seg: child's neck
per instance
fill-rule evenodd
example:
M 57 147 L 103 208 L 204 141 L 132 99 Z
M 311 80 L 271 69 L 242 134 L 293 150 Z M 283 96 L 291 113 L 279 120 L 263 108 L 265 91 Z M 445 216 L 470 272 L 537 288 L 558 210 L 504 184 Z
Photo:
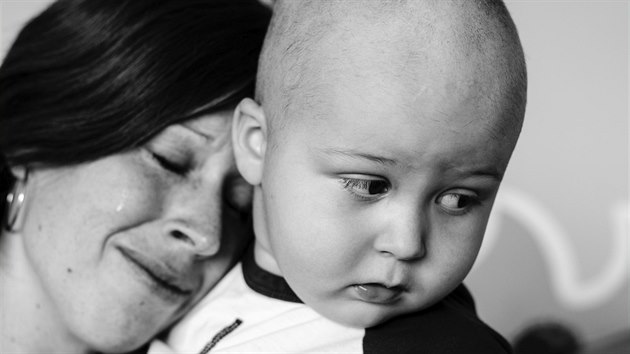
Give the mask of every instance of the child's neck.
M 262 198 L 262 191 L 260 187 L 256 187 L 253 199 L 253 228 L 255 237 L 254 238 L 254 259 L 257 265 L 264 270 L 278 276 L 283 277 L 282 273 L 278 265 L 270 246 L 260 240 L 268 240 L 271 238 L 267 234 L 266 215 L 264 215 L 264 210 Z
M 255 240 L 254 245 L 254 259 L 257 265 L 261 268 L 273 274 L 281 277 L 283 276 L 275 259 L 270 249 L 266 246 L 262 244 L 257 240 Z
M 46 294 L 37 275 L 32 268 L 24 249 L 22 235 L 5 232 L 0 236 L 0 309 L 0 353 L 37 353 L 52 352 L 89 353 L 87 346 L 79 341 L 67 331 L 66 327 L 55 307 Z

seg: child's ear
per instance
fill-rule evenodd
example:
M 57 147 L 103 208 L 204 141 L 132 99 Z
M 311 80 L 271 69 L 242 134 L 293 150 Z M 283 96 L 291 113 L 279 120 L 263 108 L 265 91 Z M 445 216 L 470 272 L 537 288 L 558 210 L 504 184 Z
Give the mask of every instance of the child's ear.
M 259 185 L 261 183 L 267 139 L 267 131 L 266 118 L 262 107 L 252 99 L 244 98 L 238 105 L 235 110 L 232 129 L 232 139 L 237 167 L 244 179 L 253 186 Z

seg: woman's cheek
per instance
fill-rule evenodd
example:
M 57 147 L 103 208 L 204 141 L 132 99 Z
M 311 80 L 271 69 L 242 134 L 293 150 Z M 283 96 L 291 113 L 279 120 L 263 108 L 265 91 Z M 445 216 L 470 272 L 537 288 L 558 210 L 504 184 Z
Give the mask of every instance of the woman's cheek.
M 116 180 L 117 187 L 112 192 L 112 197 L 110 203 L 108 203 L 108 208 L 119 217 L 126 219 L 135 224 L 142 222 L 142 220 L 154 220 L 160 217 L 163 213 L 164 205 L 166 205 L 168 193 L 174 183 L 154 169 L 148 166 L 136 163 L 126 169 L 127 173 L 123 176 L 119 176 Z

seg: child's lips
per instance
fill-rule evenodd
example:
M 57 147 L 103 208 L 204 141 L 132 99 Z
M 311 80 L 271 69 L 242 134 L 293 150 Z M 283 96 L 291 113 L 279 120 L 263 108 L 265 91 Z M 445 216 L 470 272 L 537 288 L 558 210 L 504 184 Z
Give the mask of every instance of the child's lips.
M 354 289 L 359 298 L 364 301 L 377 304 L 390 304 L 398 300 L 404 291 L 403 286 L 394 286 L 390 287 L 377 283 L 368 283 L 364 284 L 358 284 L 354 286 Z

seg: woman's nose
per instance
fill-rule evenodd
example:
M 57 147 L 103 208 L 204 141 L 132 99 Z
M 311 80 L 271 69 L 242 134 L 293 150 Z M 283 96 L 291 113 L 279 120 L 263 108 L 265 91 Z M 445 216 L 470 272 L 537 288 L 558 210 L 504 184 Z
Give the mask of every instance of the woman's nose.
M 185 243 L 187 248 L 198 257 L 209 257 L 218 253 L 221 245 L 220 236 L 221 231 L 219 225 L 210 225 L 210 223 L 205 226 L 199 224 L 195 225 L 183 220 L 172 222 L 167 226 L 167 232 L 169 236 Z M 209 215 L 208 215 L 208 219 L 215 219 Z M 220 214 L 216 216 L 220 221 Z
M 209 257 L 218 253 L 221 245 L 222 226 L 222 204 L 221 181 L 211 181 L 212 183 L 201 182 L 181 187 L 175 191 L 168 212 L 168 220 L 165 231 L 172 237 L 185 243 L 186 247 L 198 257 Z
M 393 215 L 391 220 L 384 229 L 384 230 L 377 235 L 374 244 L 374 248 L 382 254 L 394 257 L 399 260 L 408 261 L 412 261 L 422 258 L 426 254 L 425 241 L 427 229 L 420 212 L 412 210 L 407 210 L 403 214 Z

